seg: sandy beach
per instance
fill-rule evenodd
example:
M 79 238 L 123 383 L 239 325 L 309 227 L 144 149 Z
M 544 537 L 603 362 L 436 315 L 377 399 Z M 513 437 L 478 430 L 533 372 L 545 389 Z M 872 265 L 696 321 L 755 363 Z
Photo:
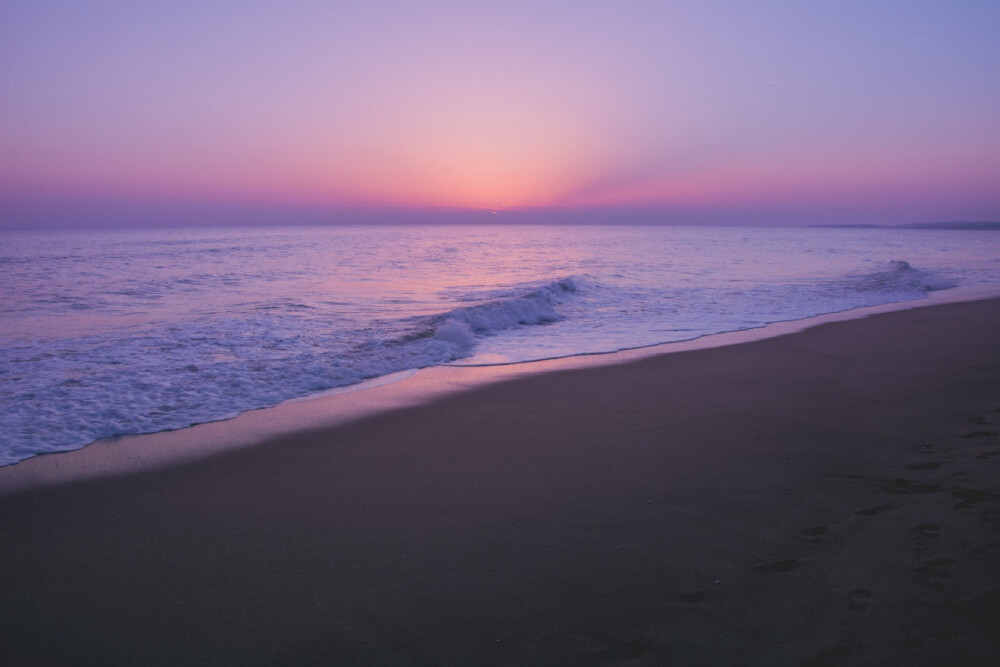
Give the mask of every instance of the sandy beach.
M 183 465 L 20 492 L 0 499 L 0 662 L 6 665 L 213 664 L 529 665 L 996 665 L 1000 651 L 1000 299 L 927 307 L 818 326 L 802 332 L 738 345 L 664 355 L 625 364 L 529 375 L 331 427 L 299 432 Z

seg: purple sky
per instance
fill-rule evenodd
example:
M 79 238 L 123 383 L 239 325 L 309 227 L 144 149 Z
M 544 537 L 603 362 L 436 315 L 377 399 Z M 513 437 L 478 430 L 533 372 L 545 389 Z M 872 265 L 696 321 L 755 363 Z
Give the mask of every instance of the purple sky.
M 840 1 L 476 2 L 192 1 L 8 0 L 0 4 L 0 227 L 355 221 L 449 221 L 474 220 L 652 222 L 724 224 L 892 223 L 1000 218 L 1000 2 Z

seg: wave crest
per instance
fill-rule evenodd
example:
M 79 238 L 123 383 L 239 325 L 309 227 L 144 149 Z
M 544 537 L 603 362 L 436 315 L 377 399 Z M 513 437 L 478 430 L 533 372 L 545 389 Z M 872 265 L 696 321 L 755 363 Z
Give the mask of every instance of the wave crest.
M 464 348 L 472 348 L 477 336 L 486 336 L 518 326 L 547 324 L 563 319 L 554 307 L 580 290 L 582 282 L 579 277 L 571 276 L 533 287 L 527 291 L 522 288 L 473 306 L 463 307 L 432 317 L 429 322 L 433 338 L 458 344 Z
M 863 291 L 874 291 L 913 292 L 926 294 L 927 292 L 953 288 L 956 284 L 931 272 L 918 269 L 911 266 L 908 262 L 900 260 L 892 260 L 887 269 L 859 277 L 857 287 Z

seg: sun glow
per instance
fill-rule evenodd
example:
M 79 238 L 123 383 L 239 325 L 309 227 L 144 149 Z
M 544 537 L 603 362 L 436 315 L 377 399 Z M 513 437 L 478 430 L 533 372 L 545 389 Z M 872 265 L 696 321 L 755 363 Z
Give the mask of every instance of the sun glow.
M 947 20 L 917 10 L 849 11 L 870 20 L 866 31 L 847 34 L 834 23 L 808 18 L 836 11 L 813 9 L 779 13 L 743 9 L 739 2 L 725 16 L 681 3 L 593 3 L 570 14 L 556 2 L 520 6 L 516 3 L 391 3 L 393 11 L 377 11 L 364 3 L 249 3 L 211 3 L 211 10 L 171 4 L 125 12 L 64 2 L 61 23 L 30 4 L 0 6 L 0 24 L 22 25 L 1 39 L 0 104 L 0 196 L 77 197 L 239 202 L 338 208 L 445 208 L 483 211 L 544 208 L 725 206 L 727 214 L 739 207 L 827 205 L 834 198 L 852 202 L 860 212 L 867 202 L 896 198 L 912 213 L 926 214 L 916 200 L 970 201 L 961 216 L 995 217 L 1000 133 L 996 132 L 997 89 L 982 83 L 995 69 L 997 41 L 985 29 L 996 21 L 949 12 Z M 914 12 L 914 30 L 935 30 L 935 42 L 906 40 L 889 56 L 884 45 L 897 38 L 896 15 Z M 828 46 L 845 38 L 852 43 L 831 58 Z

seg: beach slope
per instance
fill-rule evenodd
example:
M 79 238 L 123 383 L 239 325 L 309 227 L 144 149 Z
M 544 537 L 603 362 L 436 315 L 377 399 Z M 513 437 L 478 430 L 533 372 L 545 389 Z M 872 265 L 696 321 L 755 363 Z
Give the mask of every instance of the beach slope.
M 502 382 L 328 429 L 297 433 L 185 465 L 28 491 L 0 498 L 0 663 L 13 664 L 341 664 L 684 665 L 997 664 L 1000 644 L 1000 299 L 921 308 L 819 326 L 796 334 L 733 346 L 664 355 L 621 365 L 540 374 Z

